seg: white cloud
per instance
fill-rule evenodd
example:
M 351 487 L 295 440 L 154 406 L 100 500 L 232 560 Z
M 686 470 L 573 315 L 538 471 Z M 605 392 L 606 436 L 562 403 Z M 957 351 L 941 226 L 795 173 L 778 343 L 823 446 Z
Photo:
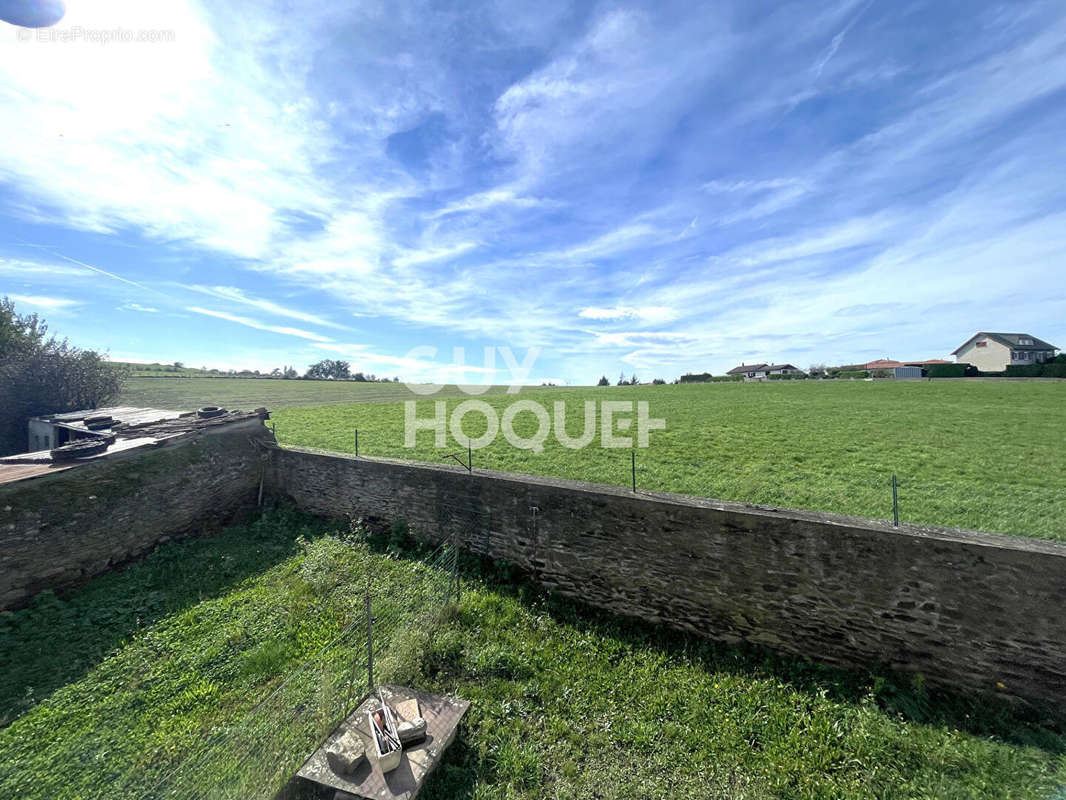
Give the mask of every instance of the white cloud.
M 330 342 L 330 339 L 311 332 L 289 327 L 270 325 L 255 319 L 234 315 L 228 313 L 191 306 L 185 309 L 192 312 L 225 320 L 257 329 L 285 335 L 292 336 L 317 342 Z
M 453 245 L 437 247 L 428 249 L 407 251 L 402 255 L 395 257 L 392 261 L 395 266 L 403 267 L 450 259 L 470 251 L 477 247 L 477 242 L 461 242 Z
M 521 196 L 511 189 L 504 188 L 490 190 L 471 195 L 447 205 L 428 216 L 432 219 L 459 213 L 480 212 L 499 207 L 531 208 L 543 205 L 543 201 L 530 197 Z
M 182 288 L 220 299 L 255 308 L 269 313 L 319 325 L 339 329 L 346 329 L 346 327 L 323 318 L 322 316 L 282 306 L 274 301 L 250 296 L 240 289 L 234 287 L 218 286 L 211 287 L 198 285 L 184 285 Z
M 580 310 L 579 316 L 584 318 L 600 320 L 639 319 L 651 322 L 667 322 L 677 318 L 677 312 L 670 308 L 663 306 L 632 307 L 624 306 L 617 306 L 608 308 L 588 307 Z
M 88 270 L 60 265 L 39 263 L 30 261 L 6 259 L 0 259 L 0 274 L 3 274 L 27 278 L 41 278 L 50 276 L 65 277 L 83 277 L 91 274 Z
M 17 303 L 21 303 L 53 310 L 69 308 L 74 306 L 81 305 L 80 301 L 64 298 L 59 298 L 35 295 L 11 295 L 10 299 Z

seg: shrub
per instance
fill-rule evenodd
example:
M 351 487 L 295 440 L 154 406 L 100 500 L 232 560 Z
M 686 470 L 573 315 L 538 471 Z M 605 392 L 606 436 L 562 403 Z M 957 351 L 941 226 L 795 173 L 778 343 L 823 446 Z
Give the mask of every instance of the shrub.
M 1010 365 L 1006 367 L 1005 375 L 1009 377 L 1045 377 L 1066 378 L 1066 363 L 1056 360 L 1040 364 L 1022 365 Z
M 93 351 L 80 349 L 47 334 L 47 325 L 35 314 L 24 316 L 16 314 L 14 304 L 5 297 L 0 299 L 0 455 L 25 451 L 27 440 L 27 420 L 33 416 L 98 407 L 117 396 L 126 373 L 124 369 L 108 362 L 105 356 Z
M 955 364 L 934 364 L 926 367 L 926 376 L 933 378 L 952 378 L 973 376 L 977 374 L 977 370 L 970 365 L 961 363 Z

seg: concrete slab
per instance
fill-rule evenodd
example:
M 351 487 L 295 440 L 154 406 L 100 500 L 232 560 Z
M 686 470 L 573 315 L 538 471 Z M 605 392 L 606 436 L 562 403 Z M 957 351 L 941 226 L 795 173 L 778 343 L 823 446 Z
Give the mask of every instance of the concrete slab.
M 454 739 L 458 724 L 469 706 L 469 702 L 404 687 L 384 685 L 380 687 L 381 696 L 397 714 L 397 723 L 407 719 L 417 711 L 427 722 L 426 738 L 422 741 L 405 746 L 399 766 L 389 773 L 382 773 L 374 753 L 367 713 L 379 703 L 376 696 L 367 697 L 341 724 L 298 771 L 296 780 L 303 780 L 335 790 L 334 800 L 414 800 L 428 776 L 441 760 L 444 752 Z M 353 775 L 338 775 L 327 762 L 326 749 L 347 730 L 351 731 L 363 740 L 368 757 Z

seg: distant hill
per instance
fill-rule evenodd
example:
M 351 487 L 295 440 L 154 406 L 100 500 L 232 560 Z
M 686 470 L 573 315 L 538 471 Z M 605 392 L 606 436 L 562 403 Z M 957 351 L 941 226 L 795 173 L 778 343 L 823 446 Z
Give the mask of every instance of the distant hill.
M 197 368 L 187 367 L 178 362 L 171 364 L 152 363 L 150 364 L 116 361 L 115 364 L 129 369 L 132 376 L 137 377 L 228 377 L 267 378 L 274 377 L 267 373 L 261 373 L 257 371 L 245 370 L 240 371 Z

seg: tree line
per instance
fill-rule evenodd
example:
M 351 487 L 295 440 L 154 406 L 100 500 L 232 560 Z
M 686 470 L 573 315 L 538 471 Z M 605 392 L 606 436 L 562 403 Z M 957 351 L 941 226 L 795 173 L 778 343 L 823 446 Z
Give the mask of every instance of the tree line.
M 91 408 L 106 404 L 118 396 L 127 370 L 108 361 L 105 355 L 73 346 L 67 340 L 49 336 L 47 324 L 36 314 L 18 315 L 12 301 L 5 297 L 0 300 L 0 455 L 24 452 L 27 442 L 27 420 L 34 416 Z

